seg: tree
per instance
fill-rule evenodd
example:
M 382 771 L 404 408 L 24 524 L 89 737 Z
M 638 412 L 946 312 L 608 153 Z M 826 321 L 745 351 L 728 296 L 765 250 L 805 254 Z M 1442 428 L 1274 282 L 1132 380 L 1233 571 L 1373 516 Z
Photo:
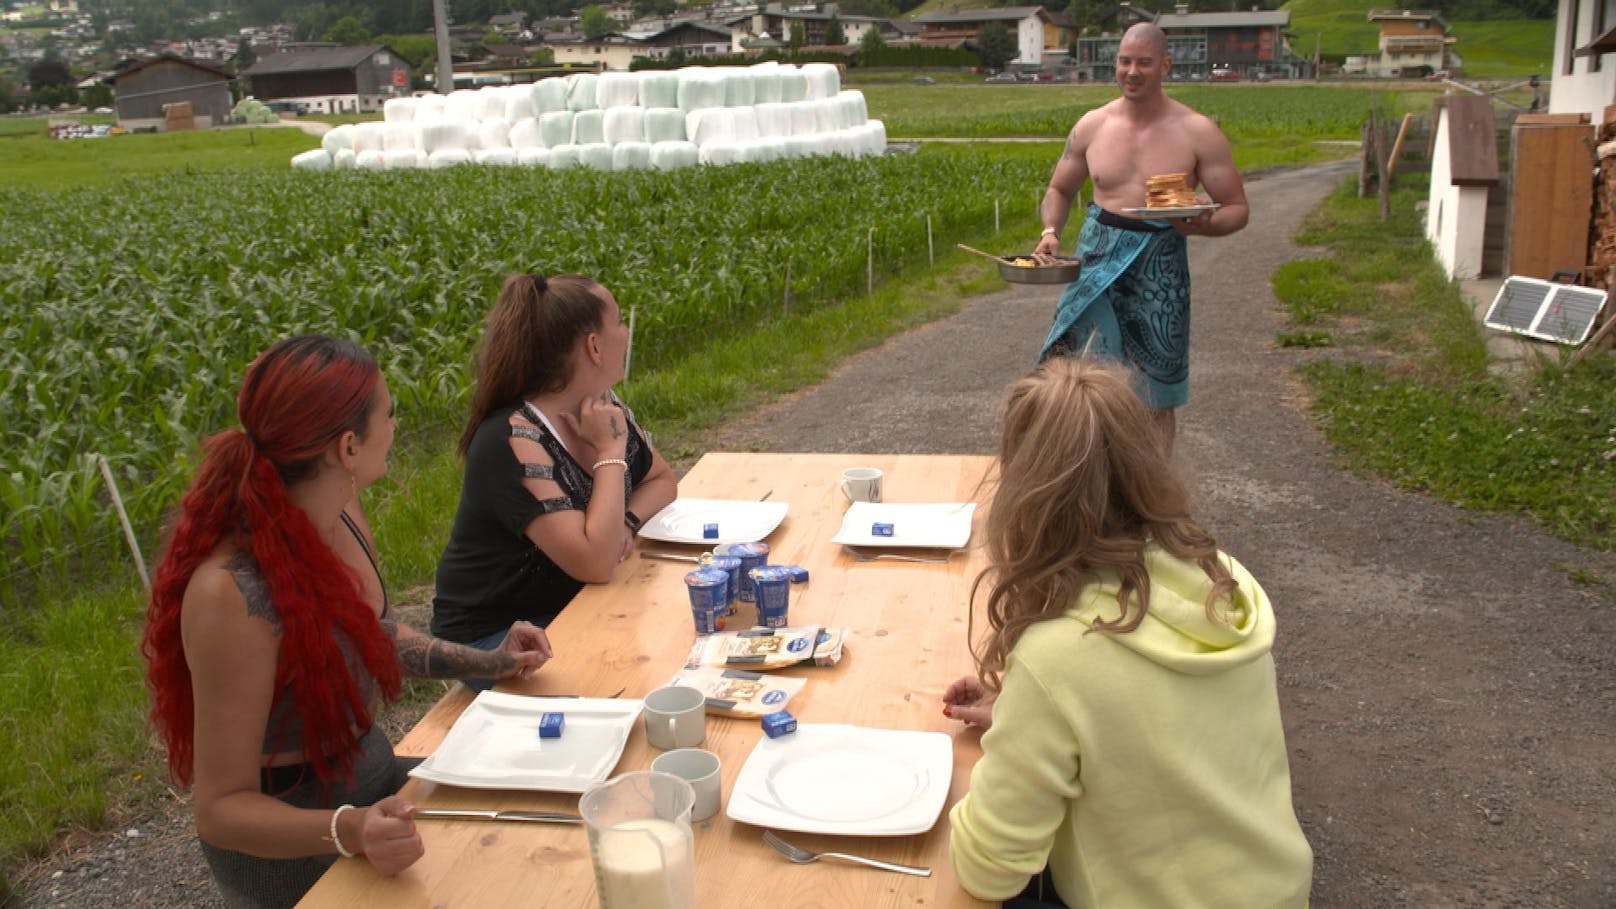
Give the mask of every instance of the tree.
M 865 16 L 877 18 L 894 18 L 898 16 L 900 11 L 896 3 L 891 0 L 847 0 L 839 5 L 840 11 L 857 16 Z
M 633 0 L 632 8 L 636 17 L 641 18 L 647 18 L 670 15 L 678 10 L 677 0 Z
M 978 36 L 978 54 L 983 68 L 997 72 L 1016 56 L 1017 50 L 1015 39 L 1002 23 L 995 22 L 983 27 Z
M 827 46 L 841 46 L 847 43 L 843 27 L 838 17 L 833 14 L 827 22 L 826 31 L 824 42 Z
M 104 82 L 97 82 L 81 94 L 81 103 L 88 108 L 111 107 L 114 101 L 113 93 L 109 85 Z
M 789 31 L 788 46 L 793 52 L 799 49 L 806 43 L 806 38 L 805 27 L 801 21 L 792 21 Z
M 870 66 L 872 58 L 887 46 L 878 27 L 871 26 L 866 28 L 860 42 L 858 54 L 861 65 Z
M 370 43 L 371 33 L 357 17 L 347 16 L 336 21 L 322 36 L 321 41 L 336 43 L 346 46 L 352 46 Z
M 47 57 L 30 65 L 27 71 L 27 80 L 31 91 L 65 85 L 71 87 L 74 81 L 68 65 L 60 60 Z
M 248 39 L 242 38 L 238 43 L 234 57 L 235 71 L 239 73 L 252 66 L 257 61 L 257 55 Z
M 0 75 L 0 113 L 9 113 L 18 109 L 22 103 L 22 99 L 18 87 L 3 75 Z
M 603 37 L 614 30 L 616 24 L 599 4 L 591 4 L 582 8 L 579 13 L 580 25 L 586 38 L 593 40 Z
M 554 49 L 549 47 L 541 47 L 536 49 L 530 54 L 529 61 L 530 65 L 537 66 L 550 65 L 554 63 L 555 56 Z

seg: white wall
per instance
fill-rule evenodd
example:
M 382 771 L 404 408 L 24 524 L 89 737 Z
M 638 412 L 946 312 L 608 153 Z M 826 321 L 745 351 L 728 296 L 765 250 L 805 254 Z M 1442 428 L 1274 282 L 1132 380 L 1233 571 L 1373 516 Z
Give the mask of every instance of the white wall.
M 1475 277 L 1480 273 L 1483 255 L 1488 187 L 1455 187 L 1451 182 L 1452 169 L 1449 153 L 1449 113 L 1444 108 L 1435 131 L 1425 229 L 1425 235 L 1432 244 L 1437 259 L 1450 279 L 1462 280 Z
M 1549 101 L 1549 113 L 1588 113 L 1595 124 L 1601 122 L 1605 106 L 1616 102 L 1616 54 L 1605 55 L 1599 72 L 1590 71 L 1592 57 L 1571 58 L 1572 73 L 1566 74 L 1566 60 L 1575 49 L 1593 40 L 1596 25 L 1595 4 L 1603 4 L 1605 11 L 1605 28 L 1616 26 L 1616 0 L 1560 0 L 1557 18 Z M 1567 26 L 1573 5 L 1578 6 L 1576 36 L 1569 36 Z
M 1018 56 L 1011 62 L 1023 64 L 1041 64 L 1043 48 L 1043 24 L 1035 14 L 1018 22 L 1017 33 Z

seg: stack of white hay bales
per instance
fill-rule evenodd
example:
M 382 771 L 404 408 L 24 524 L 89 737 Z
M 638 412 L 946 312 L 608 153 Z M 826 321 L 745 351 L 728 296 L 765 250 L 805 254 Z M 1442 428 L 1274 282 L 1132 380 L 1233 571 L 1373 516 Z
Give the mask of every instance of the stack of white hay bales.
M 562 167 L 582 165 L 602 170 L 669 169 L 697 164 L 718 165 L 823 155 L 865 156 L 882 154 L 887 141 L 883 122 L 869 119 L 862 92 L 841 89 L 838 68 L 825 62 L 796 65 L 768 62 L 746 67 L 689 67 L 674 71 L 585 74 L 546 79 L 530 85 L 501 86 L 386 101 L 383 121 L 337 126 L 323 137 L 322 147 L 293 157 L 293 168 L 314 170 L 355 167 L 372 169 L 439 168 L 465 163 Z

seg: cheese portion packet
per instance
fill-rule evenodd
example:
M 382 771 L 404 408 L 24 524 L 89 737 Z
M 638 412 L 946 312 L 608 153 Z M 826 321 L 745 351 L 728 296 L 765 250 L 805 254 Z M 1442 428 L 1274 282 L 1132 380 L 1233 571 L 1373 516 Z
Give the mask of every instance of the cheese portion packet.
M 668 684 L 698 688 L 706 696 L 706 712 L 725 716 L 759 717 L 778 711 L 807 683 L 805 679 L 771 675 L 745 670 L 700 666 L 681 670 Z
M 828 629 L 817 626 L 789 626 L 778 628 L 759 627 L 747 630 L 711 634 L 698 637 L 687 656 L 686 667 L 709 666 L 750 669 L 764 671 L 799 665 L 833 666 L 841 659 L 847 633 L 847 628 Z

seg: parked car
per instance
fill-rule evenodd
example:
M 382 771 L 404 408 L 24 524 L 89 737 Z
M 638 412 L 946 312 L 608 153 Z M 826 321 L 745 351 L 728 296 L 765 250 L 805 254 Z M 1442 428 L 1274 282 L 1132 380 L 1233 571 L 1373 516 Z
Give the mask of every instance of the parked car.
M 1220 67 L 1211 69 L 1210 76 L 1210 81 L 1217 82 L 1233 82 L 1238 81 L 1241 79 L 1239 72 L 1233 69 L 1224 67 Z
M 988 76 L 986 80 L 987 83 L 1013 83 L 1018 81 L 1017 77 L 1014 73 L 1008 72 L 1001 72 Z
M 1436 82 L 1443 81 L 1449 79 L 1451 75 L 1449 71 L 1445 70 L 1437 70 L 1425 76 L 1425 80 Z

